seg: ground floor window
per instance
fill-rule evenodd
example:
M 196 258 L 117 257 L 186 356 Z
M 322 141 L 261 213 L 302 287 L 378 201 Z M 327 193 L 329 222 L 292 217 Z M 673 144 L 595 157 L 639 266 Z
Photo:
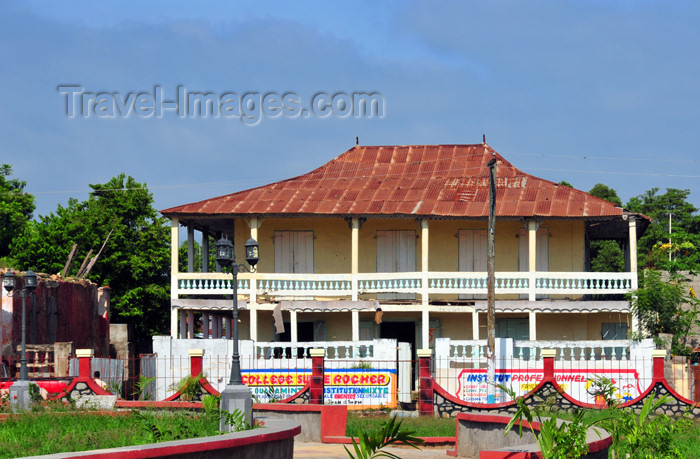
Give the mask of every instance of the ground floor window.
M 496 328 L 495 333 L 497 338 L 511 338 L 515 340 L 529 340 L 529 322 L 528 318 L 496 318 Z

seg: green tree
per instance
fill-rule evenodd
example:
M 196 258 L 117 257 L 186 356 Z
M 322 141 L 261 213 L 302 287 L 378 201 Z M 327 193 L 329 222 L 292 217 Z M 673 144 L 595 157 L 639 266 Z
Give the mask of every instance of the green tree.
M 697 208 L 687 201 L 690 191 L 670 188 L 666 189 L 666 193 L 659 194 L 659 188 L 652 188 L 641 195 L 631 198 L 627 205 L 629 210 L 641 213 L 651 218 L 651 223 L 638 243 L 640 266 L 654 267 L 658 269 L 671 271 L 684 270 L 697 270 L 700 266 L 700 254 L 697 249 L 700 245 L 700 218 L 697 214 Z M 669 235 L 669 212 L 671 216 L 672 233 Z
M 625 266 L 624 257 L 624 252 L 620 246 L 619 242 L 615 240 L 594 240 L 590 242 L 591 262 L 591 270 L 594 272 L 622 272 Z M 616 205 L 621 207 L 622 203 L 615 190 L 603 184 L 597 183 L 588 193 L 592 195 L 608 201 Z
M 687 345 L 687 338 L 692 327 L 699 324 L 698 313 L 700 302 L 688 284 L 686 279 L 678 274 L 670 273 L 668 281 L 664 279 L 661 272 L 653 270 L 647 270 L 642 273 L 638 289 L 627 295 L 631 308 L 637 318 L 645 333 L 653 337 L 658 337 L 660 333 L 669 333 L 673 335 L 671 352 L 677 355 L 689 355 L 691 350 Z
M 131 323 L 140 338 L 157 333 L 167 332 L 169 313 L 169 233 L 164 220 L 152 206 L 153 198 L 147 187 L 122 173 L 104 184 L 89 185 L 93 190 L 86 201 L 69 200 L 67 208 L 59 205 L 56 212 L 28 224 L 24 232 L 12 243 L 12 256 L 19 264 L 18 268 L 25 269 L 31 268 L 42 272 L 57 273 L 62 270 L 73 244 L 77 244 L 78 250 L 71 270 L 67 275 L 75 275 L 90 249 L 93 257 L 110 235 L 98 260 L 87 277 L 100 285 L 108 285 L 112 288 L 111 322 Z
M 598 183 L 588 193 L 599 198 L 604 199 L 618 206 L 618 207 L 622 207 L 622 202 L 615 190 L 611 188 L 604 184 Z
M 24 191 L 27 182 L 14 179 L 7 179 L 12 173 L 12 166 L 3 163 L 0 167 L 0 257 L 7 257 L 10 252 L 9 246 L 13 238 L 23 231 L 26 224 L 31 220 L 33 212 L 35 208 L 34 200 L 34 196 Z

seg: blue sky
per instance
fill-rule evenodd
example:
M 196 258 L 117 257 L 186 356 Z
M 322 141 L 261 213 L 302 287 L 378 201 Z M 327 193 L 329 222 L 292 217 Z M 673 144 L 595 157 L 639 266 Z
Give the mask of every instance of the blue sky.
M 354 146 L 356 135 L 364 145 L 478 143 L 484 133 L 490 145 L 521 170 L 554 181 L 566 180 L 584 191 L 601 182 L 616 189 L 624 201 L 653 187 L 691 189 L 691 201 L 700 208 L 700 83 L 700 4 L 688 1 L 560 1 L 486 2 L 223 2 L 145 1 L 103 2 L 5 1 L 0 4 L 0 162 L 14 166 L 14 176 L 27 181 L 27 190 L 37 196 L 37 215 L 46 215 L 71 197 L 86 199 L 90 183 L 102 183 L 122 171 L 149 185 L 159 209 L 233 192 L 308 172 Z M 221 93 L 296 93 L 305 105 L 314 93 L 380 92 L 384 101 L 383 117 L 264 117 L 254 126 L 233 118 L 115 116 L 66 116 L 66 98 L 56 88 L 74 84 L 86 91 L 119 94 L 152 92 L 157 85 L 171 99 L 179 86 L 191 91 Z

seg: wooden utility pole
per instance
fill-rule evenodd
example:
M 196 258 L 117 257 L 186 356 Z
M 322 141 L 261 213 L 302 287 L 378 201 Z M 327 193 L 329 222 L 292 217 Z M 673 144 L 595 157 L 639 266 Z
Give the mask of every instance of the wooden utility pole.
M 488 355 L 487 366 L 487 403 L 495 403 L 495 365 L 496 361 L 495 354 L 495 216 L 496 194 L 496 160 L 494 152 L 494 157 L 488 162 L 489 172 L 489 212 L 487 246 L 487 301 L 488 305 L 487 314 L 487 327 L 488 331 L 487 350 Z
M 64 268 L 61 273 L 61 277 L 64 278 L 68 272 L 69 269 L 72 263 L 73 258 L 77 249 L 77 244 L 74 243 L 65 265 Z

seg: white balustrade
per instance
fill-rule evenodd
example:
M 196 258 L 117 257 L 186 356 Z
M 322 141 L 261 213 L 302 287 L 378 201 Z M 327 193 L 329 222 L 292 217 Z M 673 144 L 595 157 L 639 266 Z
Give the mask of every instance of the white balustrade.
M 576 341 L 550 340 L 540 340 L 535 341 L 506 339 L 497 339 L 497 354 L 500 359 L 529 361 L 541 360 L 541 349 L 556 349 L 555 361 L 628 361 L 640 358 L 641 352 L 645 357 L 649 347 L 653 347 L 651 340 L 644 340 L 637 342 L 630 340 L 580 340 Z M 455 340 L 448 338 L 438 338 L 436 342 L 435 359 L 444 362 L 439 365 L 448 367 L 447 362 L 472 360 L 477 361 L 485 361 L 487 344 L 487 340 Z
M 487 274 L 483 272 L 403 272 L 397 273 L 321 274 L 283 273 L 243 273 L 238 276 L 238 290 L 240 295 L 251 295 L 251 285 L 257 295 L 267 295 L 271 297 L 306 297 L 340 299 L 349 299 L 364 294 L 391 293 L 409 293 L 418 295 L 457 294 L 487 294 Z M 636 287 L 636 273 L 549 272 L 497 272 L 495 279 L 496 294 L 503 295 L 509 294 L 526 295 L 533 299 L 538 295 L 624 294 Z M 230 274 L 218 273 L 177 273 L 177 295 L 190 295 L 209 296 L 230 294 L 232 290 L 232 279 Z
M 555 360 L 568 361 L 576 360 L 580 361 L 607 360 L 627 361 L 631 357 L 630 352 L 631 340 L 590 340 L 568 341 L 516 341 L 514 343 L 514 351 L 513 356 L 515 359 L 532 360 L 537 360 L 541 359 L 541 349 L 555 349 L 556 353 Z

